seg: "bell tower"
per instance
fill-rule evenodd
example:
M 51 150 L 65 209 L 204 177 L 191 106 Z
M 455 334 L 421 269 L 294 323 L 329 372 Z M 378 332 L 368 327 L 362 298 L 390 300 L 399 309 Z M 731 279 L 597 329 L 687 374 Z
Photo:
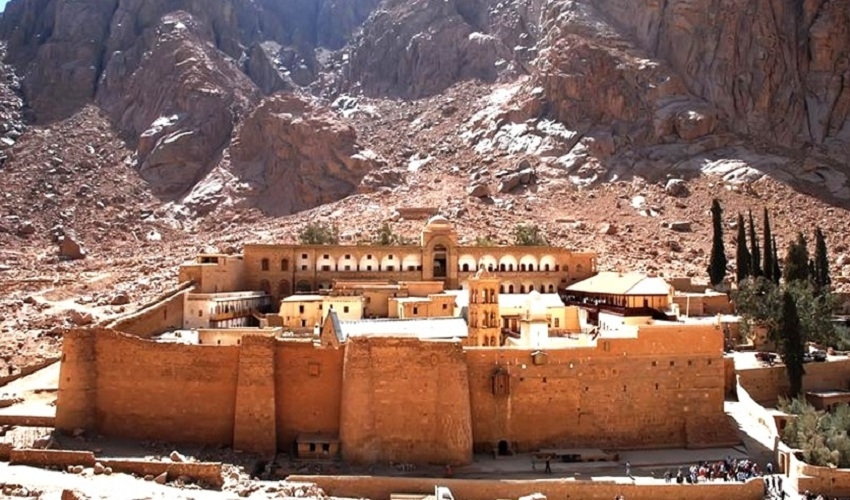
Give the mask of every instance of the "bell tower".
M 500 279 L 481 266 L 476 275 L 468 280 L 469 290 L 468 321 L 468 336 L 466 345 L 480 347 L 490 346 L 497 347 L 501 345 L 501 317 L 499 311 L 499 295 Z

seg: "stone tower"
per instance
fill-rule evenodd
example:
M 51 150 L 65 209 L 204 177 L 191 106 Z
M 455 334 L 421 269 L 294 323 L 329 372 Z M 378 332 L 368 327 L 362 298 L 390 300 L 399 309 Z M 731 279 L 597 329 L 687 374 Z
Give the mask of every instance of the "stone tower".
M 469 292 L 468 319 L 468 333 L 467 346 L 491 346 L 496 347 L 501 345 L 501 319 L 498 302 L 500 282 L 499 278 L 491 275 L 482 265 L 476 275 L 468 280 Z

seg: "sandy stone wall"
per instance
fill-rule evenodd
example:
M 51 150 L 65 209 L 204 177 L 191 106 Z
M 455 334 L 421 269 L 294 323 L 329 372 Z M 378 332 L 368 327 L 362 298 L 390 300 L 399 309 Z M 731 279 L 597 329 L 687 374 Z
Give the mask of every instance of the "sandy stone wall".
M 170 462 L 157 462 L 141 460 L 117 459 L 98 460 L 106 467 L 111 467 L 113 471 L 143 476 L 150 475 L 157 476 L 166 472 L 168 480 L 174 480 L 181 476 L 186 476 L 198 481 L 202 481 L 211 486 L 219 488 L 223 485 L 222 468 L 222 463 L 200 462 L 174 463 Z
M 694 485 L 660 484 L 648 486 L 605 482 L 576 481 L 565 479 L 537 480 L 475 480 L 373 477 L 331 476 L 289 476 L 290 481 L 315 483 L 330 495 L 340 497 L 367 498 L 374 500 L 388 500 L 392 493 L 433 493 L 436 485 L 449 487 L 455 498 L 466 500 L 491 500 L 501 498 L 517 498 L 539 492 L 551 499 L 594 500 L 610 500 L 619 494 L 630 500 L 680 500 L 684 498 L 691 500 L 762 500 L 764 487 L 762 479 L 751 480 L 745 483 L 714 483 Z
M 348 341 L 345 354 L 340 430 L 343 454 L 350 462 L 404 461 L 408 462 L 467 463 L 472 459 L 472 430 L 467 367 L 460 344 L 444 342 L 429 342 L 392 338 L 355 338 Z
M 780 395 L 785 396 L 789 389 L 785 366 L 772 366 L 738 370 L 740 384 L 745 388 L 752 398 L 760 404 L 769 406 L 775 404 Z M 850 359 L 821 363 L 809 363 L 805 365 L 806 374 L 803 380 L 803 387 L 805 391 L 835 389 L 850 389 Z
M 116 333 L 99 332 L 95 343 L 96 373 L 96 427 L 103 435 L 142 439 L 219 444 L 231 444 L 234 433 L 234 417 L 240 348 L 231 346 L 202 346 L 158 343 Z M 62 410 L 61 405 L 57 411 L 57 421 Z
M 154 301 L 129 314 L 121 317 L 104 326 L 108 328 L 144 338 L 150 338 L 171 329 L 182 328 L 185 295 L 192 292 L 192 283 L 183 283 L 175 289 L 164 294 Z
M 275 399 L 275 338 L 250 335 L 244 337 L 239 351 L 238 376 L 238 384 L 236 390 L 236 402 L 233 443 L 235 449 L 273 456 L 277 448 L 275 414 L 276 410 Z
M 622 447 L 683 446 L 689 444 L 688 425 L 698 426 L 704 435 L 710 422 L 723 422 L 724 366 L 721 353 L 722 335 L 712 327 L 694 330 L 670 326 L 641 330 L 641 339 L 615 339 L 600 341 L 596 348 L 545 351 L 544 364 L 534 365 L 533 351 L 507 348 L 497 349 L 468 349 L 466 355 L 469 368 L 473 431 L 477 451 L 491 451 L 503 440 L 519 451 L 530 451 L 553 445 L 568 447 Z M 498 367 L 510 373 L 509 395 L 493 395 L 493 373 Z
M 81 465 L 87 467 L 92 467 L 95 463 L 95 458 L 92 452 L 83 451 L 53 450 L 11 449 L 9 461 L 13 465 L 26 465 L 42 467 L 53 466 L 65 468 L 69 465 Z
M 292 450 L 296 438 L 301 434 L 326 434 L 339 435 L 340 405 L 342 391 L 343 349 L 324 348 L 316 349 L 310 341 L 287 341 L 277 343 L 275 353 L 275 387 L 276 425 L 278 448 L 284 452 Z

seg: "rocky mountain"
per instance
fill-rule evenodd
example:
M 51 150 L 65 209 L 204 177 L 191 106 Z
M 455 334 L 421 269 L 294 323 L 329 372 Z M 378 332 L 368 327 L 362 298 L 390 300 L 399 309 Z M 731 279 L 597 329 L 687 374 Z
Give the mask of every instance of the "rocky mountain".
M 509 243 L 514 225 L 531 221 L 541 226 L 553 244 L 598 250 L 602 267 L 701 276 L 705 271 L 711 231 L 705 216 L 712 197 L 722 198 L 730 225 L 739 211 L 770 209 L 781 246 L 799 230 L 821 225 L 827 230 L 838 287 L 850 288 L 850 243 L 845 232 L 850 195 L 850 35 L 850 4 L 839 0 L 755 0 L 751 2 L 613 0 L 11 0 L 0 22 L 0 36 L 6 47 L 0 81 L 0 280 L 12 290 L 3 303 L 12 312 L 0 318 L 0 335 L 18 335 L 12 345 L 26 345 L 66 320 L 69 307 L 99 319 L 121 310 L 104 290 L 120 284 L 132 304 L 150 299 L 166 287 L 179 260 L 208 246 L 235 252 L 244 240 L 292 241 L 300 227 L 315 221 L 339 224 L 345 242 L 367 242 L 384 221 L 398 234 L 414 238 L 422 222 L 403 220 L 401 207 L 428 207 L 452 218 L 470 244 L 478 237 Z M 67 235 L 89 253 L 87 259 L 70 261 L 58 254 L 57 241 Z

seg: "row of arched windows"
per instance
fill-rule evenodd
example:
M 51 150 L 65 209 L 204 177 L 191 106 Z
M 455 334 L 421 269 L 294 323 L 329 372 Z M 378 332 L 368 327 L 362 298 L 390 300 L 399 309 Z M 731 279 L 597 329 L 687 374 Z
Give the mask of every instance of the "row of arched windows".
M 549 264 L 538 265 L 536 270 L 534 265 L 522 263 L 516 266 L 516 270 L 520 272 L 548 272 L 552 271 L 556 272 L 560 272 L 560 265 L 557 264 L 553 266 Z M 515 267 L 513 263 L 501 264 L 497 267 L 500 272 L 515 272 Z M 473 272 L 472 266 L 468 263 L 464 263 L 458 267 L 460 272 Z M 497 268 L 494 264 L 490 264 L 486 266 L 488 271 L 495 272 Z M 581 273 L 581 265 L 577 265 L 577 271 Z M 569 266 L 564 267 L 565 272 L 569 272 Z

